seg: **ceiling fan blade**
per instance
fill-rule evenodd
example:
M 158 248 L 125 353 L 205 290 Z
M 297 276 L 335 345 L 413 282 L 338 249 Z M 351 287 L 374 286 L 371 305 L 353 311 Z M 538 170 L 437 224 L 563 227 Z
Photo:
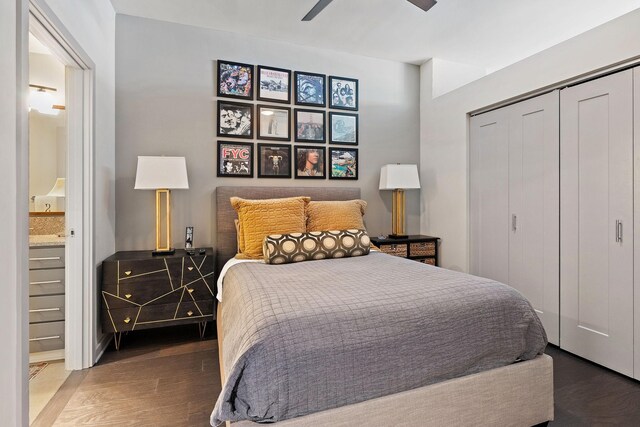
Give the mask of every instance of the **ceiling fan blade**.
M 435 0 L 408 0 L 408 1 L 421 9 L 426 12 L 427 11 L 436 5 L 437 1 Z
M 302 19 L 302 21 L 310 21 L 323 10 L 326 6 L 330 4 L 333 0 L 319 0 L 316 4 Z

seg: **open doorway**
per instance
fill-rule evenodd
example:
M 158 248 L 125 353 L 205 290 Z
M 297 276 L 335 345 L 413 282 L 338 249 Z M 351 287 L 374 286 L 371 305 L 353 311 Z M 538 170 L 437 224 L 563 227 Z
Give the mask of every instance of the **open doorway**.
M 91 260 L 93 255 L 92 231 L 93 139 L 93 79 L 92 64 L 51 13 L 38 2 L 31 1 L 29 12 L 29 259 L 29 300 L 30 424 L 38 419 L 38 414 L 63 383 L 71 370 L 87 368 L 92 365 L 91 345 L 93 338 L 90 327 L 93 311 L 91 302 L 93 297 Z

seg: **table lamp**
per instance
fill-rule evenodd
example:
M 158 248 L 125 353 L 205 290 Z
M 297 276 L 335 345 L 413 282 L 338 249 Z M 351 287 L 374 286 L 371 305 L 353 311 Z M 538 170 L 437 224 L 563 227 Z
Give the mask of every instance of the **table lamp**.
M 418 174 L 417 165 L 411 164 L 386 164 L 381 169 L 379 188 L 381 190 L 393 190 L 392 227 L 392 233 L 387 237 L 392 238 L 404 238 L 408 237 L 405 233 L 405 189 L 420 189 L 420 183 Z
M 171 189 L 189 189 L 185 157 L 145 156 L 138 156 L 135 189 L 148 190 L 156 190 L 156 248 L 152 255 L 167 255 L 174 254 L 176 250 L 171 247 L 171 204 L 170 199 Z

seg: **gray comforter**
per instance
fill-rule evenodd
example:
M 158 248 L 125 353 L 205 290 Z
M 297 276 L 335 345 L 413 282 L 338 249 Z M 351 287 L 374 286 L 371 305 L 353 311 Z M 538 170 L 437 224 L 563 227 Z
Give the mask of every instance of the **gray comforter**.
M 547 342 L 544 328 L 528 301 L 512 288 L 494 281 L 447 270 L 384 254 L 372 252 L 369 256 L 281 265 L 249 263 L 232 266 L 224 280 L 222 313 L 224 333 L 223 358 L 227 379 L 211 417 L 212 426 L 226 420 L 248 420 L 273 422 L 362 401 L 530 359 L 543 352 Z

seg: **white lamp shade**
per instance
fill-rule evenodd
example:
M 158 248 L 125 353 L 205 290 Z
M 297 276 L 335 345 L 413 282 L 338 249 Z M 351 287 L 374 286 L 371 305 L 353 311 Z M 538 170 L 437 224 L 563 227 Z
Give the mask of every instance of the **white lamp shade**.
M 410 189 L 419 189 L 420 187 L 419 175 L 418 174 L 417 165 L 411 164 L 386 164 L 381 169 L 379 188 L 381 190 Z
M 138 156 L 137 170 L 135 184 L 135 189 L 149 190 L 166 189 L 189 189 L 185 157 L 151 156 Z
M 66 182 L 65 178 L 57 178 L 55 183 L 53 187 L 46 196 L 57 197 L 66 197 L 66 193 L 65 186 Z

